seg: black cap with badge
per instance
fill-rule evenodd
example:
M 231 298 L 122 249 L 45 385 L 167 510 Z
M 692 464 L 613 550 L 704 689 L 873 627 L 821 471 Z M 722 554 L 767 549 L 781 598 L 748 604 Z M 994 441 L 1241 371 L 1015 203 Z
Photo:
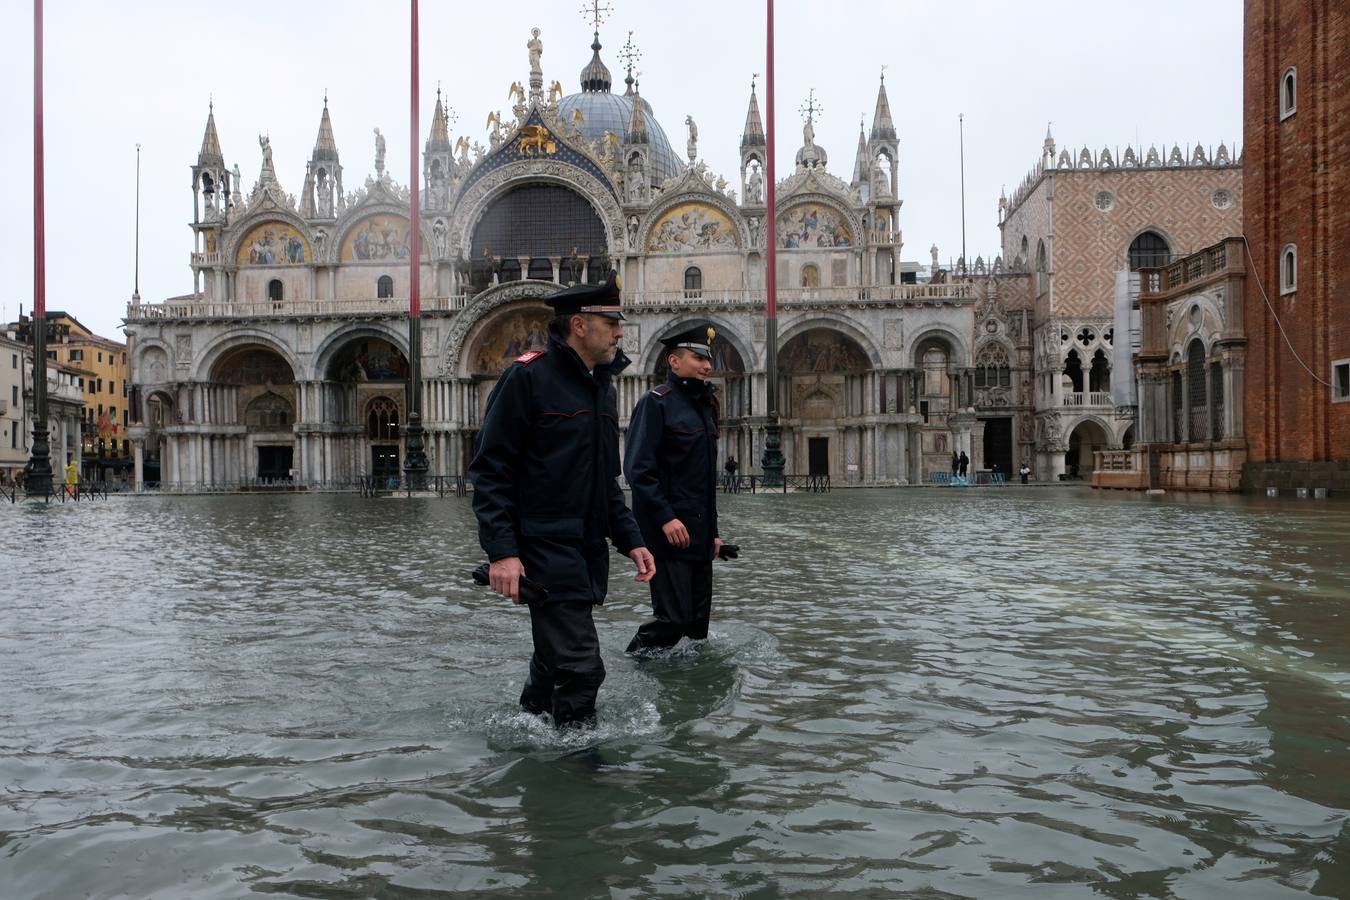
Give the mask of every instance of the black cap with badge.
M 686 349 L 706 359 L 712 359 L 712 353 L 711 346 L 716 335 L 716 329 L 709 323 L 703 323 L 662 339 L 662 343 L 668 353 L 673 352 L 678 349 Z
M 619 320 L 625 320 L 621 305 L 621 283 L 617 272 L 611 272 L 604 282 L 597 284 L 577 284 L 556 293 L 545 300 L 558 316 L 569 316 L 575 314 L 593 314 Z

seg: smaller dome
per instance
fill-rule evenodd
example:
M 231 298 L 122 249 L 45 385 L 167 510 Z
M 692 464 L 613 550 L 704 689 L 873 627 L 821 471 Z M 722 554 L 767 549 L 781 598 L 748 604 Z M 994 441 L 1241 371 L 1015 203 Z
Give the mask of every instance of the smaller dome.
M 591 61 L 584 67 L 581 73 L 581 84 L 583 92 L 610 92 L 612 84 L 611 73 L 600 58 L 599 52 L 601 48 L 597 30 L 594 34 L 594 38 L 591 47 L 593 54 Z

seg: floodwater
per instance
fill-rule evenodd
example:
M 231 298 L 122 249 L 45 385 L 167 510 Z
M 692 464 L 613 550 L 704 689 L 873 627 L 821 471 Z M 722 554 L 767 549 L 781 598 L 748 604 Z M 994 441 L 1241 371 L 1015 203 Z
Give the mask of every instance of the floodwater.
M 468 501 L 308 496 L 124 497 L 74 506 L 0 506 L 7 566 L 0 592 L 0 897 L 60 898 L 805 897 L 1350 897 L 1350 506 L 1333 503 L 1124 495 L 1016 487 L 853 491 L 723 498 L 723 535 L 743 545 L 742 560 L 717 564 L 714 630 L 709 640 L 642 663 L 621 654 L 648 603 L 623 559 L 597 620 L 608 669 L 596 732 L 560 735 L 514 708 L 529 651 L 528 612 L 473 586 L 465 574 L 479 559 Z

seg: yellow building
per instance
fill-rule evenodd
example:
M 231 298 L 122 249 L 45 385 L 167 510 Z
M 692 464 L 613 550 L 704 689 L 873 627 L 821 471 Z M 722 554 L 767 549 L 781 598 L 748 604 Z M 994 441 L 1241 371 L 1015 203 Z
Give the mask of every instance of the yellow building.
M 59 362 L 77 369 L 84 398 L 82 433 L 83 478 L 92 482 L 118 478 L 130 469 L 130 447 L 126 432 L 130 392 L 126 344 L 95 334 L 67 312 L 48 311 L 48 319 L 68 327 L 68 335 L 62 343 L 48 347 L 49 357 L 54 351 Z

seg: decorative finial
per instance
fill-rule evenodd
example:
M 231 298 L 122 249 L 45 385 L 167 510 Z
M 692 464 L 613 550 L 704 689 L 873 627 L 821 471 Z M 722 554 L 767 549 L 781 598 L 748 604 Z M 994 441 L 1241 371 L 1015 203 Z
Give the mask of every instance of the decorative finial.
M 805 115 L 808 121 L 813 121 L 816 116 L 823 113 L 823 107 L 818 104 L 814 99 L 814 88 L 810 88 L 808 96 L 808 101 L 801 107 L 799 107 L 799 112 Z
M 326 109 L 328 105 L 328 95 L 326 86 L 324 90 L 323 100 L 324 108 Z
M 627 40 L 620 51 L 619 56 L 624 63 L 629 77 L 633 77 L 633 70 L 635 66 L 640 60 L 642 54 L 639 48 L 632 41 L 633 31 L 629 29 Z
M 881 64 L 880 68 L 881 72 L 880 75 L 880 79 L 884 84 L 885 72 L 888 67 L 888 64 Z
M 580 10 L 583 16 L 591 22 L 594 30 L 597 34 L 600 26 L 613 11 L 610 5 L 599 0 L 589 0 L 589 2 L 583 2 Z
M 213 92 L 209 96 L 208 105 L 209 109 L 209 113 L 213 113 Z
M 751 86 L 752 94 L 756 91 L 756 82 L 760 74 L 756 72 L 757 73 L 752 73 L 752 81 Z

